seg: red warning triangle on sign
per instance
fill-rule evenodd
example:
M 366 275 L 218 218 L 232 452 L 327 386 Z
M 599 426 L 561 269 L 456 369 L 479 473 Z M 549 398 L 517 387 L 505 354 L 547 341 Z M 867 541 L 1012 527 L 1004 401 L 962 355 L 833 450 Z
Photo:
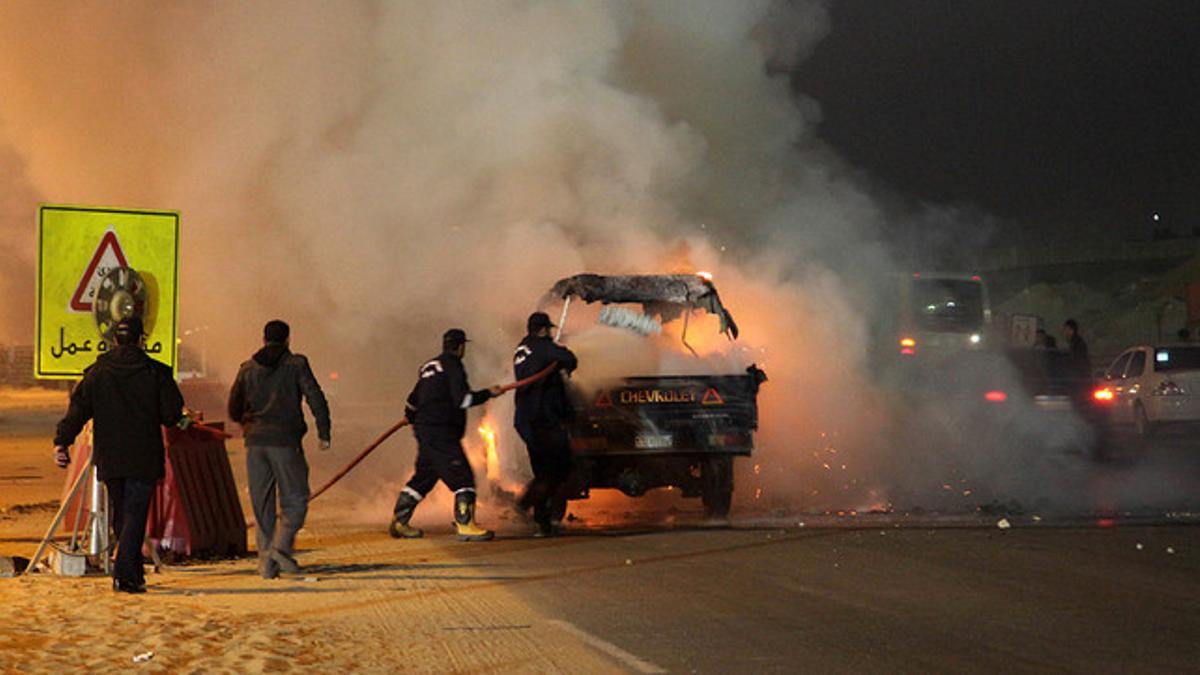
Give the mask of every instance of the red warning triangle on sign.
M 71 310 L 79 312 L 91 312 L 93 308 L 92 300 L 95 296 L 96 289 L 103 275 L 97 271 L 106 271 L 115 267 L 127 267 L 128 264 L 114 230 L 110 229 L 105 233 L 81 278 L 71 298 L 69 306 Z
M 705 393 L 701 401 L 702 405 L 724 405 L 725 402 L 715 388 L 709 388 Z
M 595 407 L 600 408 L 612 407 L 613 405 L 612 399 L 610 393 L 606 390 L 602 390 L 599 395 L 594 404 Z

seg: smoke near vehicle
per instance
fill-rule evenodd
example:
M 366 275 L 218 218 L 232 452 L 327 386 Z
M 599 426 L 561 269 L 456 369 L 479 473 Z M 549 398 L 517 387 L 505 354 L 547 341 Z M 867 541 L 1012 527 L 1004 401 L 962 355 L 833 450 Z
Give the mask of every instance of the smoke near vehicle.
M 888 243 L 891 230 L 923 216 L 897 207 L 820 138 L 821 106 L 792 88 L 778 69 L 807 57 L 830 28 L 825 2 L 608 2 L 170 4 L 135 1 L 114 5 L 9 3 L 0 30 L 0 231 L 11 245 L 0 249 L 0 339 L 14 343 L 27 335 L 33 291 L 31 213 L 37 200 L 173 208 L 182 212 L 182 303 L 185 325 L 204 326 L 208 369 L 228 377 L 265 316 L 283 316 L 307 337 L 313 362 L 339 364 L 333 405 L 369 409 L 382 429 L 400 414 L 404 391 L 431 340 L 452 325 L 479 336 L 471 356 L 473 377 L 500 382 L 524 320 L 550 282 L 583 271 L 607 275 L 712 273 L 735 312 L 742 337 L 730 344 L 711 316 L 693 321 L 683 350 L 679 321 L 634 333 L 588 315 L 563 337 L 581 357 L 580 378 L 706 374 L 739 375 L 753 362 L 772 378 L 760 391 L 754 460 L 736 471 L 733 510 L 903 508 L 933 503 L 952 474 L 987 483 L 1000 460 L 986 441 L 952 433 L 958 398 L 912 412 L 870 369 L 873 320 L 896 315 L 895 280 L 903 271 Z M 935 309 L 913 315 L 918 354 L 942 339 L 986 336 L 987 294 L 971 279 L 931 279 L 909 284 L 907 307 Z M 496 478 L 526 472 L 503 400 L 488 411 Z M 363 491 L 371 518 L 380 518 L 412 460 L 397 452 L 358 487 L 388 475 L 393 483 Z M 911 414 L 938 429 L 918 455 L 895 448 L 891 431 Z M 994 490 L 996 499 L 1025 498 L 1047 489 L 1037 468 L 1028 483 Z M 930 217 L 942 239 L 976 225 Z M 967 498 L 953 508 L 972 510 L 979 501 Z

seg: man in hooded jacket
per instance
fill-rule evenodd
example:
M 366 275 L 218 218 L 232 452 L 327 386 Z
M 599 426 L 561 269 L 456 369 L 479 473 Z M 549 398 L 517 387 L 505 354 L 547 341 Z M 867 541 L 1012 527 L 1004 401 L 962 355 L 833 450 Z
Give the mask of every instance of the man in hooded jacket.
M 309 468 L 300 442 L 308 430 L 301 407 L 301 397 L 306 401 L 316 421 L 320 449 L 330 448 L 331 424 L 328 405 L 306 357 L 289 351 L 290 328 L 284 321 L 272 320 L 264 326 L 264 346 L 241 366 L 229 397 L 228 408 L 229 417 L 243 426 L 247 455 L 247 469 L 251 500 L 256 522 L 256 541 L 259 558 L 259 573 L 265 578 L 276 578 L 281 570 L 293 574 L 301 572 L 294 556 L 294 538 L 305 522 L 310 494 L 308 482 Z M 277 490 L 280 516 L 276 527 L 276 494 Z
M 145 591 L 142 550 L 150 504 L 156 484 L 165 474 L 164 447 L 161 427 L 178 424 L 183 416 L 183 399 L 170 367 L 150 358 L 142 349 L 144 326 L 139 317 L 120 320 L 114 329 L 115 348 L 99 357 L 72 392 L 68 412 L 57 426 L 55 438 L 56 463 L 64 468 L 70 463 L 68 449 L 89 419 L 93 420 L 93 456 L 100 480 L 104 482 L 108 491 L 113 528 L 119 538 L 112 588 L 118 592 L 141 593 Z

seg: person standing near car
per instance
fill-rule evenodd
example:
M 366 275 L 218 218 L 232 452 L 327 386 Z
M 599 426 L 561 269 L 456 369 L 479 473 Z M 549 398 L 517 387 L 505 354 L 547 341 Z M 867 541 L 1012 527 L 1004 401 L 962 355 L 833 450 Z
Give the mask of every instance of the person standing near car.
M 272 320 L 265 325 L 263 333 L 264 346 L 241 366 L 229 396 L 228 415 L 243 427 L 247 456 L 247 470 L 252 506 L 256 522 L 256 538 L 260 575 L 267 579 L 275 578 L 282 571 L 292 575 L 302 570 L 294 558 L 294 538 L 305 522 L 310 494 L 308 482 L 309 470 L 301 442 L 307 430 L 301 406 L 301 397 L 306 401 L 316 421 L 320 450 L 328 450 L 331 440 L 331 423 L 328 404 L 305 356 L 289 351 L 290 327 L 282 320 Z M 279 513 L 277 529 L 276 500 L 277 492 Z
M 170 367 L 151 358 L 143 350 L 144 328 L 141 318 L 131 317 L 119 321 L 114 328 L 115 348 L 99 357 L 72 392 L 68 411 L 57 427 L 54 441 L 56 462 L 61 469 L 70 463 L 69 448 L 88 420 L 93 420 L 93 459 L 101 481 L 105 483 L 109 497 L 113 529 L 119 539 L 113 575 L 113 591 L 129 593 L 146 592 L 142 551 L 150 505 L 156 484 L 165 474 L 164 446 L 161 427 L 175 425 L 183 419 L 183 398 Z
M 1073 319 L 1067 319 L 1063 326 L 1063 333 L 1073 366 L 1077 372 L 1090 375 L 1092 371 L 1088 347 L 1079 332 L 1078 323 Z
M 555 370 L 543 379 L 518 389 L 515 398 L 514 426 L 527 447 L 534 476 L 517 503 L 518 510 L 525 514 L 532 508 L 537 530 L 535 537 L 553 535 L 554 502 L 560 498 L 563 485 L 568 478 L 572 467 L 572 458 L 566 424 L 573 416 L 573 410 L 567 397 L 562 372 L 571 373 L 577 368 L 577 358 L 570 350 L 555 342 L 550 336 L 550 329 L 556 327 L 545 312 L 535 312 L 527 318 L 527 333 L 514 352 L 514 373 L 517 380 L 528 378 L 557 362 Z

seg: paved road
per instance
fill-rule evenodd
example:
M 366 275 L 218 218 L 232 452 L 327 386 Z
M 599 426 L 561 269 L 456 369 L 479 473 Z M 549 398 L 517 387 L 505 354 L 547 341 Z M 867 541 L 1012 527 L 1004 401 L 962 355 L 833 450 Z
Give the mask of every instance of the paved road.
M 693 532 L 617 538 L 555 549 L 559 566 L 570 562 L 587 571 L 549 578 L 520 592 L 555 614 L 671 671 L 907 671 L 914 672 L 1066 668 L 1093 671 L 1123 667 L 1172 670 L 1200 667 L 1200 621 L 1197 617 L 1200 530 L 1170 528 L 1117 530 L 835 530 L 800 532 Z M 593 559 L 624 553 L 634 562 L 587 570 Z
M 1058 527 L 1046 524 L 1003 530 L 993 527 L 895 527 L 896 522 L 884 518 L 852 527 L 583 533 L 551 540 L 503 539 L 484 545 L 463 545 L 441 534 L 419 542 L 393 542 L 371 532 L 316 534 L 309 561 L 326 561 L 325 577 L 347 591 L 388 577 L 407 592 L 371 591 L 373 612 L 393 618 L 402 632 L 414 589 L 427 607 L 431 595 L 448 608 L 488 607 L 488 612 L 432 617 L 422 610 L 430 634 L 448 630 L 490 631 L 489 640 L 521 639 L 523 645 L 556 654 L 586 646 L 599 661 L 634 672 L 846 672 L 850 671 L 957 672 L 972 670 L 1189 670 L 1200 665 L 1200 528 L 1189 526 Z M 390 577 L 380 575 L 393 567 L 407 571 Z

